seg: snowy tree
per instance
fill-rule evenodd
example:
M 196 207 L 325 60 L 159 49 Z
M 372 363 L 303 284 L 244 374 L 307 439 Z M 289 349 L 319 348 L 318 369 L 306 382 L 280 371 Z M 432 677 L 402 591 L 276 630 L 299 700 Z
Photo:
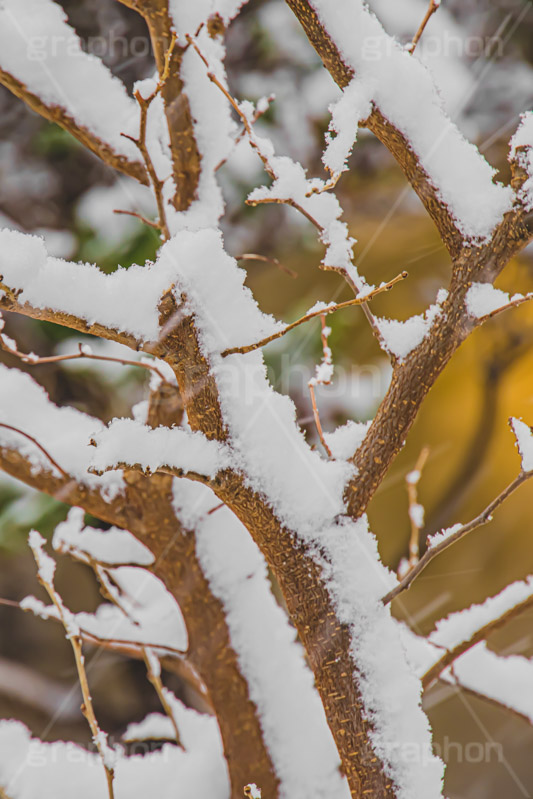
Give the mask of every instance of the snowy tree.
M 56 406 L 26 371 L 0 366 L 0 468 L 9 475 L 73 507 L 54 535 L 53 548 L 93 567 L 107 601 L 94 614 L 70 612 L 54 585 L 55 563 L 35 530 L 29 540 L 49 603 L 27 596 L 21 607 L 62 626 L 72 647 L 96 753 L 86 757 L 73 744 L 39 742 L 17 721 L 0 723 L 0 794 L 11 799 L 42 796 L 133 797 L 153 792 L 168 797 L 335 799 L 349 797 L 431 799 L 442 796 L 443 762 L 432 750 L 431 729 L 421 706 L 422 691 L 439 678 L 465 687 L 532 720 L 533 663 L 524 657 L 500 658 L 485 646 L 487 636 L 533 604 L 533 579 L 527 576 L 483 603 L 443 619 L 428 638 L 419 637 L 392 616 L 389 605 L 444 550 L 490 519 L 494 511 L 533 474 L 533 436 L 526 420 L 511 419 L 522 467 L 513 482 L 473 520 L 434 532 L 420 557 L 417 536 L 425 521 L 417 490 L 424 458 L 408 476 L 412 547 L 397 575 L 384 566 L 364 513 L 401 449 L 429 390 L 467 336 L 488 320 L 531 299 L 529 295 L 493 288 L 496 278 L 533 235 L 533 114 L 525 113 L 510 143 L 511 184 L 495 181 L 495 171 L 448 117 L 430 71 L 417 56 L 417 45 L 439 3 L 433 0 L 409 46 L 401 46 L 360 0 L 279 0 L 288 18 L 292 11 L 338 88 L 322 158 L 328 179 L 309 177 L 301 163 L 279 150 L 257 125 L 274 100 L 268 95 L 254 103 L 233 93 L 225 73 L 225 32 L 244 6 L 243 0 L 120 0 L 143 17 L 151 35 L 156 70 L 153 78 L 137 82 L 132 97 L 99 59 L 86 53 L 61 7 L 52 0 L 4 0 L 0 5 L 0 81 L 34 110 L 63 127 L 103 161 L 150 190 L 155 213 L 128 209 L 161 235 L 157 260 L 106 274 L 94 264 L 69 262 L 49 254 L 44 239 L 7 227 L 0 231 L 0 308 L 95 336 L 95 345 L 42 360 L 2 332 L 2 347 L 28 366 L 52 360 L 85 359 L 135 365 L 150 372 L 150 396 L 108 424 L 72 408 Z M 361 127 L 369 131 L 390 151 L 436 226 L 452 265 L 451 280 L 425 312 L 402 322 L 375 316 L 371 300 L 407 278 L 406 272 L 376 287 L 357 271 L 352 239 L 335 191 Z M 342 303 L 320 302 L 288 326 L 260 310 L 235 259 L 226 252 L 220 226 L 228 212 L 219 179 L 219 168 L 232 158 L 245 167 L 253 153 L 267 178 L 248 193 L 247 205 L 283 204 L 300 213 L 324 247 L 321 269 L 334 272 L 350 286 L 354 298 Z M 322 430 L 315 388 L 334 379 L 328 325 L 337 309 L 359 305 L 393 370 L 390 386 L 370 425 L 350 422 L 329 434 Z M 84 646 L 96 644 L 143 660 L 165 711 L 128 731 L 131 738 L 163 737 L 176 742 L 143 757 L 128 757 L 98 726 L 84 664 Z M 297 424 L 294 403 L 268 382 L 261 348 L 314 318 L 321 318 L 323 357 L 309 386 L 321 449 L 311 446 Z M 178 700 L 163 685 L 162 668 L 187 675 L 203 694 L 213 714 L 201 715 Z M 285 609 L 273 597 L 267 566 L 280 589 Z M 86 526 L 85 513 L 104 521 L 109 530 Z M 25 767 L 34 757 L 50 766 L 44 771 Z

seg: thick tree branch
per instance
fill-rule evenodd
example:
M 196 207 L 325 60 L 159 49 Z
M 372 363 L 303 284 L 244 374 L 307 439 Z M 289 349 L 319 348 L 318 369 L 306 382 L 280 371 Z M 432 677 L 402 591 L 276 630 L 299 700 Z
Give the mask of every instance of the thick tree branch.
M 354 460 L 359 473 L 349 484 L 346 490 L 346 500 L 350 514 L 356 519 L 364 512 L 396 456 L 399 452 L 426 396 L 454 353 L 473 328 L 474 322 L 467 312 L 465 298 L 470 285 L 481 278 L 494 280 L 515 253 L 527 243 L 530 234 L 524 222 L 523 214 L 518 210 L 507 215 L 490 243 L 478 248 L 466 249 L 457 260 L 449 292 L 440 313 L 426 337 L 403 361 L 396 363 L 389 389 L 360 448 L 355 453 Z
M 379 108 L 374 105 L 372 113 L 363 123 L 389 150 L 397 161 L 434 222 L 444 243 L 453 256 L 457 255 L 463 246 L 463 239 L 446 205 L 441 201 L 435 188 L 404 135 L 382 114 Z M 287 4 L 299 20 L 308 38 L 320 57 L 324 65 L 340 88 L 345 88 L 354 76 L 353 70 L 345 64 L 335 44 L 330 38 L 321 24 L 311 2 L 307 0 L 286 0 Z
M 142 162 L 128 159 L 125 155 L 117 152 L 112 145 L 101 139 L 74 119 L 68 110 L 58 105 L 48 105 L 36 95 L 31 92 L 22 82 L 8 72 L 0 69 L 0 83 L 7 87 L 11 92 L 23 100 L 31 109 L 50 121 L 56 123 L 76 138 L 82 144 L 107 164 L 146 185 L 149 184 L 148 174 Z

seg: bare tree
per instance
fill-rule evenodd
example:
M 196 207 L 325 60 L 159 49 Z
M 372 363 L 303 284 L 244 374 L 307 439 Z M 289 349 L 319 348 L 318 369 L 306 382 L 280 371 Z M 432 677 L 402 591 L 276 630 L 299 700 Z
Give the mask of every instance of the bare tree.
M 142 219 L 162 236 L 157 261 L 105 275 L 97 266 L 49 257 L 42 239 L 6 228 L 0 232 L 0 308 L 123 345 L 119 355 L 98 355 L 85 345 L 70 355 L 39 359 L 2 333 L 3 348 L 27 364 L 71 358 L 106 358 L 147 368 L 152 375 L 148 402 L 106 425 L 71 408 L 58 408 L 26 373 L 1 367 L 0 467 L 10 475 L 73 506 L 68 521 L 57 530 L 53 545 L 92 565 L 110 604 L 93 618 L 70 614 L 53 585 L 53 563 L 35 532 L 30 540 L 51 607 L 29 598 L 22 607 L 62 623 L 73 646 L 91 732 L 104 768 L 109 792 L 140 789 L 120 748 L 112 748 L 97 725 L 83 663 L 83 642 L 96 643 L 143 659 L 171 724 L 176 746 L 174 781 L 189 780 L 191 795 L 288 797 L 441 797 L 443 764 L 431 751 L 431 730 L 420 705 L 422 689 L 440 677 L 483 694 L 525 716 L 499 677 L 507 665 L 483 646 L 488 634 L 533 604 L 533 581 L 515 583 L 482 605 L 443 621 L 428 639 L 417 638 L 391 617 L 390 604 L 439 553 L 480 525 L 533 473 L 533 437 L 526 422 L 511 420 L 523 463 L 519 475 L 476 519 L 435 533 L 421 559 L 416 541 L 424 522 L 416 491 L 422 465 L 408 477 L 413 547 L 403 573 L 395 576 L 382 564 L 364 513 L 402 446 L 429 390 L 465 338 L 487 320 L 530 299 L 494 289 L 493 282 L 532 236 L 533 186 L 533 116 L 526 113 L 510 145 L 511 185 L 494 182 L 494 171 L 447 117 L 429 73 L 414 51 L 439 3 L 433 2 L 408 48 L 400 47 L 360 0 L 286 0 L 339 89 L 323 156 L 329 179 L 308 178 L 302 165 L 276 150 L 255 125 L 272 100 L 253 103 L 233 96 L 224 71 L 224 32 L 243 4 L 238 0 L 191 4 L 177 0 L 121 0 L 143 17 L 151 35 L 156 77 L 136 83 L 133 98 L 101 62 L 87 55 L 53 0 L 4 0 L 0 12 L 0 81 L 37 112 L 62 126 L 105 162 L 152 189 L 157 216 Z M 452 278 L 425 313 L 402 322 L 375 317 L 372 299 L 408 276 L 404 272 L 380 287 L 367 284 L 353 263 L 352 244 L 335 191 L 360 127 L 370 130 L 394 156 L 434 223 L 451 259 Z M 247 141 L 260 159 L 270 182 L 250 192 L 247 204 L 284 203 L 304 215 L 326 250 L 320 268 L 338 273 L 354 292 L 352 301 L 320 304 L 287 327 L 259 309 L 235 260 L 226 253 L 219 225 L 225 207 L 216 175 L 239 141 Z M 393 369 L 390 387 L 369 427 L 351 422 L 329 435 L 322 430 L 314 388 L 333 379 L 326 318 L 345 306 L 359 305 Z M 261 347 L 317 316 L 322 316 L 323 359 L 309 385 L 323 453 L 311 448 L 297 426 L 292 401 L 274 390 L 266 377 Z M 222 750 L 212 726 L 204 727 L 164 689 L 160 676 L 161 663 L 198 685 L 217 720 Z M 268 586 L 265 562 L 276 579 L 308 664 Z M 114 526 L 107 533 L 86 528 L 78 508 Z M 17 797 L 17 777 L 0 774 L 6 796 Z M 152 780 L 158 763 L 146 755 L 146 780 Z M 405 757 L 407 745 L 418 747 L 419 758 Z M 533 665 L 522 663 L 530 680 Z

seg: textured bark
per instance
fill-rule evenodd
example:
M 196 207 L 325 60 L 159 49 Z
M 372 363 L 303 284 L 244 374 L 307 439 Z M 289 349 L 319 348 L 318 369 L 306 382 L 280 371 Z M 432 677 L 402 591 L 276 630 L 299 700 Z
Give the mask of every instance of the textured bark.
M 321 572 L 321 568 L 290 531 L 284 528 L 264 499 L 246 485 L 244 477 L 229 470 L 218 475 L 210 484 L 216 494 L 238 517 L 247 528 L 261 550 L 278 581 L 291 618 L 305 647 L 326 714 L 353 796 L 383 799 L 394 796 L 394 788 L 384 772 L 382 763 L 377 759 L 370 742 L 371 724 L 365 716 L 356 676 L 356 668 L 350 654 L 350 637 L 348 629 L 339 622 Z M 201 352 L 192 318 L 181 315 L 169 293 L 161 304 L 161 325 L 168 333 L 161 341 L 159 353 L 174 369 L 191 428 L 202 432 L 209 438 L 225 440 L 226 434 L 216 383 Z
M 189 103 L 180 74 L 184 48 L 176 44 L 171 54 L 169 75 L 162 88 L 161 94 L 163 99 L 169 132 L 173 165 L 173 173 L 176 189 L 173 203 L 177 211 L 186 210 L 196 195 L 201 165 L 201 160 L 195 138 Z M 160 75 L 163 74 L 166 56 L 172 40 L 172 22 L 169 15 L 168 0 L 150 0 L 150 2 L 139 2 L 133 6 L 145 19 L 149 30 L 157 68 Z
M 434 222 L 444 243 L 452 255 L 457 254 L 462 247 L 462 238 L 447 207 L 439 198 L 435 188 L 419 162 L 408 141 L 398 129 L 386 119 L 378 107 L 374 106 L 371 114 L 362 124 L 374 133 L 379 140 L 386 146 L 397 161 Z M 355 75 L 352 68 L 345 64 L 335 44 L 324 29 L 312 4 L 306 0 L 286 0 L 287 4 L 297 17 L 311 43 L 320 57 L 324 65 L 340 88 L 346 87 Z
M 57 105 L 47 105 L 36 95 L 29 91 L 25 85 L 8 72 L 0 69 L 0 82 L 14 94 L 19 97 L 32 109 L 48 120 L 57 124 L 70 133 L 92 152 L 110 166 L 134 178 L 143 184 L 148 185 L 148 177 L 144 166 L 141 161 L 133 161 L 128 159 L 123 155 L 115 152 L 109 143 L 100 139 L 93 133 L 77 123 L 75 119 L 63 108 Z
M 392 462 L 401 449 L 423 401 L 454 353 L 475 326 L 475 320 L 468 315 L 465 305 L 465 295 L 473 282 L 493 281 L 516 252 L 524 246 L 530 236 L 521 212 L 517 211 L 508 215 L 489 244 L 483 247 L 465 249 L 455 263 L 449 294 L 431 331 L 417 348 L 402 362 L 395 365 L 390 386 L 365 438 L 354 459 L 359 474 L 347 486 L 346 497 L 349 513 L 356 518 L 362 514 L 387 472 Z
M 131 472 L 126 475 L 127 488 L 125 494 L 108 503 L 95 491 L 78 484 L 74 479 L 58 478 L 46 471 L 36 472 L 30 463 L 15 450 L 4 447 L 0 449 L 0 468 L 23 482 L 68 504 L 78 506 L 104 521 L 130 531 L 151 550 L 155 558 L 153 570 L 179 604 L 188 631 L 189 645 L 186 659 L 206 689 L 209 702 L 215 712 L 220 727 L 230 778 L 232 799 L 241 799 L 243 786 L 252 781 L 264 787 L 264 795 L 274 799 L 278 794 L 278 781 L 264 741 L 256 707 L 249 697 L 247 683 L 240 670 L 236 653 L 232 646 L 222 604 L 213 595 L 197 559 L 194 533 L 181 528 L 172 507 L 171 478 L 165 475 L 155 475 L 150 478 Z

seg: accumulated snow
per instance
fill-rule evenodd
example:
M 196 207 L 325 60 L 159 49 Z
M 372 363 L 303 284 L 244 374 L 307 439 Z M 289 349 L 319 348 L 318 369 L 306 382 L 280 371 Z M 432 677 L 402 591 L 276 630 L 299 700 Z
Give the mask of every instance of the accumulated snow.
M 194 472 L 213 478 L 217 472 L 229 465 L 229 454 L 226 447 L 218 442 L 207 438 L 201 432 L 188 432 L 179 428 L 170 429 L 166 427 L 153 428 L 133 419 L 121 418 L 112 420 L 108 427 L 95 437 L 96 446 L 90 467 L 97 471 L 103 471 L 123 464 L 138 466 L 147 471 L 154 472 L 163 467 L 168 467 L 185 472 Z
M 221 235 L 212 229 L 199 233 L 182 232 L 162 248 L 160 260 L 172 262 L 177 275 L 176 293 L 186 292 L 189 307 L 196 317 L 201 346 L 212 367 L 219 391 L 224 418 L 230 432 L 230 439 L 235 467 L 240 467 L 258 490 L 265 493 L 285 524 L 294 524 L 300 529 L 307 524 L 313 528 L 343 510 L 343 487 L 354 469 L 347 464 L 324 461 L 317 452 L 311 451 L 296 423 L 296 409 L 290 398 L 276 393 L 269 384 L 261 353 L 256 351 L 244 355 L 236 354 L 223 358 L 219 354 L 221 350 L 258 340 L 280 328 L 279 323 L 261 313 L 249 290 L 243 286 L 245 272 L 223 251 Z M 283 464 L 280 464 L 279 452 L 283 452 Z
M 141 799 L 149 795 L 157 795 L 158 799 L 175 799 L 178 784 L 180 799 L 197 799 L 202 796 L 211 799 L 229 799 L 230 789 L 220 736 L 215 719 L 198 713 L 180 704 L 179 721 L 180 733 L 186 749 L 167 743 L 159 751 L 128 757 L 120 755 L 115 764 L 115 779 L 114 786 L 116 799 Z M 75 795 L 79 799 L 106 799 L 108 793 L 104 771 L 99 756 L 71 742 L 44 743 L 31 737 L 31 733 L 23 724 L 13 721 L 0 721 L 0 782 L 10 799 L 67 799 Z
M 116 566 L 124 564 L 143 566 L 150 566 L 154 561 L 154 557 L 150 550 L 145 546 L 128 531 L 113 527 L 106 530 L 99 530 L 84 524 L 84 511 L 80 508 L 72 508 L 69 512 L 67 519 L 56 527 L 53 538 L 53 548 L 64 553 L 72 551 L 77 554 L 104 565 Z
M 371 102 L 372 96 L 372 89 L 356 78 L 343 90 L 342 97 L 337 101 L 329 106 L 331 117 L 329 128 L 326 138 L 327 145 L 321 159 L 326 167 L 334 176 L 348 169 L 347 160 L 355 143 L 359 124 L 370 115 L 372 108 Z
M 469 314 L 477 318 L 481 318 L 488 315 L 513 302 L 523 298 L 522 294 L 516 294 L 511 297 L 508 293 L 495 288 L 491 283 L 473 283 L 466 294 L 465 301 L 466 307 Z
M 527 717 L 533 725 L 533 660 L 518 655 L 506 656 L 499 655 L 488 648 L 485 642 L 481 642 L 466 653 L 454 663 L 454 675 L 460 685 L 482 694 Z
M 355 77 L 374 86 L 373 101 L 385 118 L 404 135 L 441 199 L 448 207 L 460 232 L 475 243 L 486 240 L 507 211 L 511 209 L 513 200 L 512 188 L 493 182 L 495 171 L 472 144 L 465 139 L 455 125 L 448 119 L 430 73 L 418 59 L 413 57 L 396 41 L 385 33 L 380 23 L 361 0 L 338 0 L 334 4 L 327 0 L 314 0 L 313 6 L 328 35 L 339 50 L 344 63 L 353 69 Z
M 396 578 L 380 561 L 376 541 L 369 532 L 366 517 L 357 520 L 341 520 L 321 535 L 327 546 L 329 563 L 324 563 L 324 571 L 329 589 L 336 607 L 339 620 L 349 626 L 352 640 L 351 655 L 358 671 L 358 680 L 365 709 L 374 724 L 372 740 L 376 755 L 383 761 L 385 770 L 395 782 L 397 795 L 401 799 L 435 799 L 440 798 L 444 766 L 440 759 L 432 754 L 430 725 L 421 707 L 421 685 L 407 658 L 397 622 L 391 617 L 389 607 L 382 604 L 380 597 L 396 584 Z M 411 757 L 414 749 L 422 755 L 418 758 Z
M 362 443 L 367 432 L 370 426 L 370 422 L 360 423 L 350 420 L 345 425 L 338 427 L 333 433 L 324 433 L 325 440 L 334 458 L 341 460 L 347 460 L 351 458 Z
M 56 566 L 56 562 L 47 554 L 43 548 L 46 542 L 44 538 L 37 531 L 33 530 L 29 533 L 28 541 L 35 558 L 37 566 L 39 579 L 49 585 L 53 585 Z
M 429 636 L 429 640 L 433 643 L 450 649 L 470 639 L 477 630 L 495 620 L 517 605 L 533 596 L 533 577 L 529 577 L 523 581 L 517 581 L 509 585 L 498 594 L 489 598 L 482 603 L 472 605 L 468 608 L 452 614 L 438 622 L 434 632 Z
M 174 502 L 177 513 L 184 526 L 195 529 L 197 554 L 203 571 L 214 594 L 223 604 L 232 644 L 249 687 L 251 699 L 257 706 L 266 743 L 281 783 L 281 799 L 348 799 L 349 789 L 339 770 L 339 760 L 311 674 L 305 663 L 303 652 L 285 615 L 273 597 L 264 560 L 247 531 L 232 513 L 224 507 L 209 515 L 217 500 L 210 490 L 199 484 L 174 480 Z
M 100 59 L 84 52 L 80 39 L 66 21 L 66 14 L 59 4 L 50 0 L 4 0 L 0 6 L 0 67 L 23 84 L 46 105 L 60 108 L 81 127 L 85 128 L 111 148 L 116 153 L 136 162 L 140 160 L 138 151 L 133 143 L 121 136 L 122 131 L 134 135 L 138 126 L 139 111 L 136 102 L 129 96 L 123 83 L 113 75 Z
M 118 585 L 118 592 L 115 597 L 120 606 L 105 603 L 99 606 L 94 614 L 84 612 L 76 614 L 76 622 L 82 630 L 100 639 L 134 643 L 160 651 L 184 652 L 189 642 L 184 620 L 179 607 L 174 599 L 159 579 L 147 569 L 126 566 L 109 570 L 113 581 L 108 588 Z
M 512 417 L 511 422 L 512 428 L 517 440 L 517 446 L 521 457 L 522 465 L 523 472 L 529 472 L 533 471 L 533 434 L 531 429 L 524 421 Z
M 446 290 L 439 290 L 436 303 L 432 305 L 422 314 L 411 317 L 405 321 L 401 321 L 383 318 L 376 318 L 376 323 L 383 340 L 384 345 L 387 351 L 402 361 L 415 349 L 420 345 L 429 332 L 435 321 L 441 313 L 441 306 L 447 295 Z
M 104 498 L 110 501 L 123 490 L 122 474 L 111 471 L 100 477 L 87 472 L 94 450 L 88 445 L 91 438 L 104 428 L 101 421 L 71 408 L 60 408 L 50 402 L 44 389 L 23 372 L 0 365 L 0 421 L 9 424 L 36 439 L 64 470 L 79 483 L 101 491 Z M 18 451 L 31 463 L 36 473 L 45 470 L 59 477 L 59 473 L 46 456 L 34 443 L 19 433 L 0 427 L 0 446 Z
M 0 271 L 4 284 L 15 291 L 20 291 L 18 302 L 27 302 L 37 308 L 46 308 L 76 315 L 90 324 L 98 323 L 111 329 L 126 332 L 143 341 L 156 339 L 159 332 L 158 303 L 163 294 L 172 284 L 174 275 L 149 263 L 143 266 L 134 265 L 126 269 L 120 268 L 108 276 L 93 264 L 67 262 L 47 255 L 44 242 L 41 238 L 11 230 L 3 229 L 0 233 Z
M 431 549 L 441 544 L 445 541 L 450 538 L 461 529 L 463 525 L 461 523 L 457 523 L 448 528 L 445 528 L 432 535 L 427 537 L 427 545 L 429 549 Z
M 131 741 L 154 740 L 173 740 L 175 737 L 175 731 L 171 720 L 168 716 L 154 712 L 145 717 L 141 722 L 129 724 L 121 739 L 127 742 Z
M 526 171 L 527 177 L 519 193 L 520 198 L 526 210 L 529 211 L 533 210 L 533 111 L 529 111 L 522 115 L 520 124 L 511 141 L 510 159 L 517 159 L 519 165 Z
M 208 78 L 208 71 L 214 72 L 221 83 L 227 88 L 224 64 L 225 48 L 221 38 L 211 38 L 204 26 L 196 38 L 203 55 L 209 60 L 208 69 L 191 46 L 184 54 L 181 65 L 180 73 L 190 105 L 195 138 L 202 158 L 202 166 L 195 198 L 185 212 L 170 214 L 172 233 L 184 228 L 191 230 L 215 226 L 224 211 L 224 203 L 221 190 L 216 179 L 216 167 L 225 160 L 233 148 L 238 129 L 231 115 L 231 106 L 220 89 Z M 208 0 L 186 4 L 175 1 L 174 17 L 177 21 L 176 30 L 180 33 L 185 32 L 194 33 L 214 4 Z M 183 17 L 191 17 L 195 20 L 180 24 Z

